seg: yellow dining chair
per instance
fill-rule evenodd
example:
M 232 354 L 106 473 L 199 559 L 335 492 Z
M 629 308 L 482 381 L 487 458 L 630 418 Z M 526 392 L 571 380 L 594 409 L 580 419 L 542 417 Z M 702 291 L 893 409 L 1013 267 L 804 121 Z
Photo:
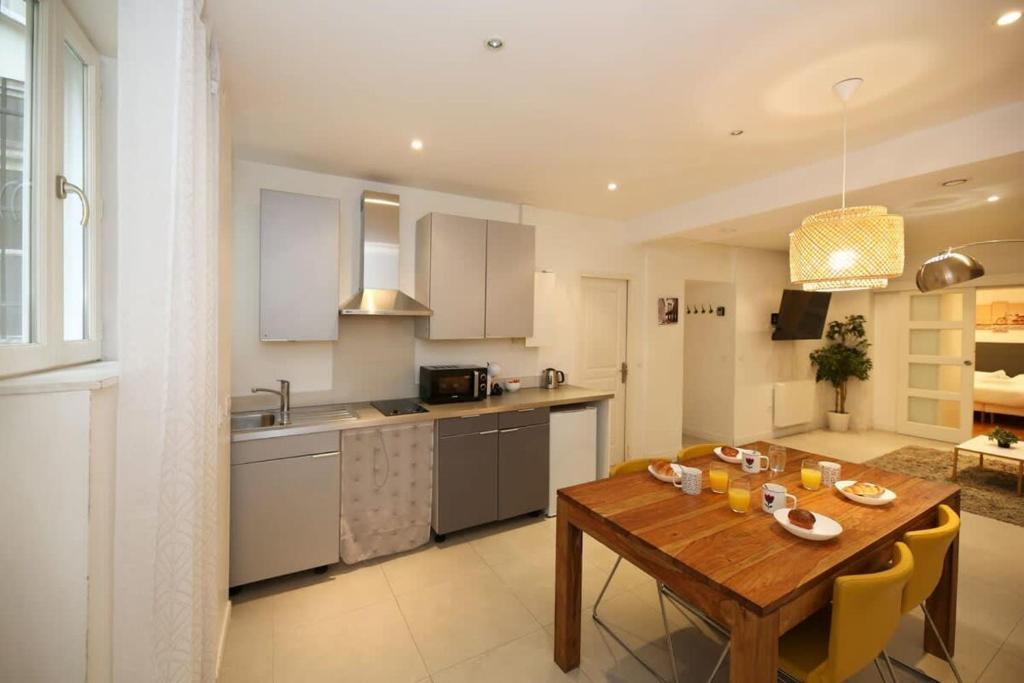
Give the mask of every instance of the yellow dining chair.
M 844 576 L 835 579 L 831 610 L 821 610 L 782 636 L 779 642 L 779 664 L 786 674 L 806 683 L 838 683 L 845 680 L 873 661 L 884 680 L 878 661 L 886 643 L 898 626 L 902 613 L 901 606 L 903 591 L 913 575 L 915 563 L 913 555 L 906 544 L 897 541 L 894 550 L 893 563 L 889 568 L 875 573 Z
M 908 532 L 903 536 L 903 541 L 909 548 L 914 558 L 914 573 L 903 590 L 901 608 L 904 615 L 919 606 L 924 613 L 925 618 L 939 642 L 947 661 L 958 683 L 963 683 L 963 679 L 950 654 L 946 645 L 926 607 L 925 601 L 935 589 L 941 578 L 947 553 L 960 528 L 960 518 L 953 509 L 942 504 L 938 508 L 938 526 L 930 529 Z M 892 676 L 893 672 L 888 654 L 883 652 Z
M 678 607 L 680 612 L 699 630 L 697 623 L 690 614 L 694 615 L 726 638 L 726 644 L 713 671 L 707 680 L 710 683 L 721 666 L 728 651 L 728 634 L 724 629 L 694 607 L 686 603 L 658 581 L 657 586 L 666 641 L 671 660 L 674 683 L 680 683 L 667 616 L 663 599 L 667 597 Z M 592 608 L 592 618 L 601 627 L 655 677 L 661 681 L 665 680 L 599 616 L 598 608 L 623 558 L 618 556 Z M 611 467 L 609 473 L 610 478 L 646 471 L 651 462 L 667 458 L 639 458 L 625 461 Z M 703 451 L 687 455 L 688 449 L 680 450 L 674 462 L 679 462 L 711 452 L 719 444 L 700 444 L 699 448 L 710 447 Z
M 689 446 L 681 449 L 677 455 L 677 462 L 684 462 L 688 460 L 706 455 L 712 454 L 714 449 L 726 446 L 728 444 L 716 443 L 702 443 Z

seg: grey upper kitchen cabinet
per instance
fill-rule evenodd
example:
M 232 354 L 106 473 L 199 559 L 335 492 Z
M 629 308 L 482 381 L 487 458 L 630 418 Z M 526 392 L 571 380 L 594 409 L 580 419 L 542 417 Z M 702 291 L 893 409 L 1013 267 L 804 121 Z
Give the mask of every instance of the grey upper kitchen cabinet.
M 533 328 L 535 249 L 535 228 L 531 226 L 495 221 L 487 221 L 487 254 L 485 332 L 486 337 L 523 338 L 532 336 Z
M 416 321 L 416 336 L 434 340 L 527 337 L 532 335 L 535 249 L 535 228 L 531 226 L 432 213 L 417 221 L 416 248 L 416 297 L 433 310 L 433 316 Z
M 417 221 L 416 242 L 416 298 L 433 310 L 432 316 L 416 320 L 416 333 L 418 337 L 437 340 L 452 339 L 477 339 L 485 337 L 485 288 L 487 257 L 487 222 L 483 220 L 435 213 L 431 213 Z
M 336 199 L 262 189 L 260 207 L 259 287 L 260 291 L 260 341 L 297 341 L 338 340 L 339 270 L 339 228 L 340 202 Z

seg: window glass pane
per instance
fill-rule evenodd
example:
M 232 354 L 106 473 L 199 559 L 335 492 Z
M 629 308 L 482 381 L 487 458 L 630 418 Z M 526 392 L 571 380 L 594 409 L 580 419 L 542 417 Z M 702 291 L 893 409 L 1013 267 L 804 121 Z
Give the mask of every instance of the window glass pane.
M 953 428 L 960 428 L 960 403 L 956 401 L 919 397 L 908 397 L 908 421 L 934 426 Z
M 956 356 L 961 355 L 962 343 L 962 334 L 961 330 L 945 329 L 940 330 L 934 329 L 925 329 L 921 330 L 911 330 L 909 338 L 911 355 Z
M 963 300 L 963 293 L 951 293 L 920 295 L 911 295 L 911 321 L 946 322 L 958 322 L 962 320 Z
M 76 195 L 70 194 L 63 202 L 63 230 L 64 340 L 81 340 L 87 338 L 88 237 L 88 226 L 82 227 L 83 204 Z M 64 141 L 63 172 L 68 181 L 88 192 L 85 175 L 86 159 L 86 66 L 78 55 L 68 44 L 64 45 Z
M 29 79 L 32 73 L 32 33 L 25 0 L 4 0 L 0 6 L 0 344 L 22 344 L 32 341 L 33 324 L 32 252 L 33 242 L 29 174 L 29 145 L 31 129 L 29 122 Z

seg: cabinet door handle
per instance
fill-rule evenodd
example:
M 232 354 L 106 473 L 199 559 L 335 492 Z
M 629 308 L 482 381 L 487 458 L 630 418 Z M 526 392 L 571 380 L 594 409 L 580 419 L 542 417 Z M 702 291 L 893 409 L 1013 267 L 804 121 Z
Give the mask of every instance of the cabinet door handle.
M 500 430 L 494 429 L 493 430 L 489 430 L 485 431 L 479 433 L 479 435 L 484 435 L 497 433 Z
M 461 420 L 462 419 L 466 419 L 480 417 L 480 415 L 478 414 L 474 414 L 472 415 L 463 415 L 459 416 Z
M 532 412 L 536 409 L 530 408 L 532 409 L 518 409 L 517 412 L 521 413 Z
M 516 432 L 520 430 L 522 428 L 516 427 L 518 428 L 511 428 L 502 430 L 503 433 L 507 433 Z
M 324 453 L 312 455 L 312 459 L 340 456 L 339 450 L 334 452 Z

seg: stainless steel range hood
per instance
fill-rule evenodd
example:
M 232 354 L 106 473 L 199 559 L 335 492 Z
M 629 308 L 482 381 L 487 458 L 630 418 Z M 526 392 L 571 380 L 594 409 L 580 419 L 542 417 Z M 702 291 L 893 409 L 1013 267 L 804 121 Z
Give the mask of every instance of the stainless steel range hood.
M 431 316 L 432 310 L 399 290 L 399 261 L 400 249 L 399 212 L 400 204 L 398 195 L 369 191 L 364 191 L 361 202 L 360 246 L 358 265 L 361 289 L 339 308 L 342 315 Z

